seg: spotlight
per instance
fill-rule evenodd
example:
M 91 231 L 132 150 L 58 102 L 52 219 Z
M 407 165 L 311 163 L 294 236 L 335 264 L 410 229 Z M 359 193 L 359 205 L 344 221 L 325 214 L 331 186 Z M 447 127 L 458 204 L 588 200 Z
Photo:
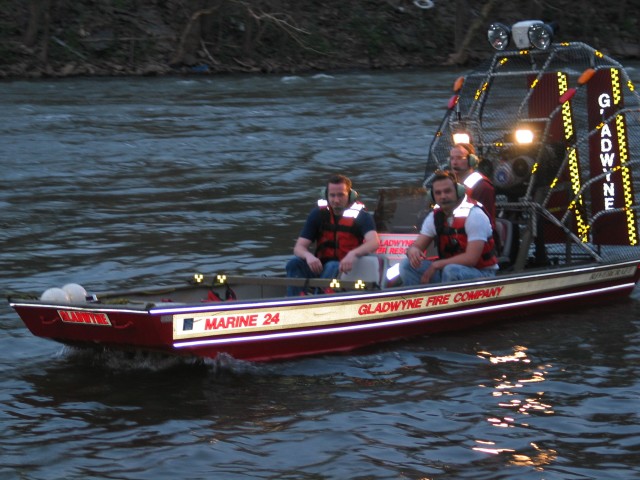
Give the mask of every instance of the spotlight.
M 453 133 L 453 143 L 456 144 L 464 143 L 469 144 L 471 143 L 470 139 L 470 135 L 466 132 L 460 131 Z
M 542 50 L 547 50 L 551 45 L 553 38 L 553 30 L 549 25 L 541 23 L 533 25 L 528 29 L 528 37 L 532 45 L 536 48 Z
M 508 26 L 501 23 L 492 23 L 489 27 L 487 35 L 489 42 L 493 48 L 499 51 L 505 50 L 508 46 L 510 42 L 511 35 L 511 31 Z
M 532 47 L 544 50 L 548 49 L 552 43 L 553 37 L 553 29 L 550 25 L 538 20 L 519 21 L 511 27 L 512 38 L 517 49 L 529 49 Z
M 520 128 L 515 131 L 515 137 L 516 143 L 521 144 L 531 144 L 534 139 L 534 134 L 532 130 L 524 128 Z

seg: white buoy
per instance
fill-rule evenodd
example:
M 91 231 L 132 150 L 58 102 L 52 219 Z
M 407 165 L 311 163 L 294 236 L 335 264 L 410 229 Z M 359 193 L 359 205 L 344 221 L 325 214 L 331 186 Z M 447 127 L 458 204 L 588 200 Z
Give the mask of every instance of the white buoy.
M 62 303 L 67 304 L 71 303 L 69 296 L 64 290 L 60 288 L 55 287 L 47 289 L 41 296 L 40 299 L 43 301 L 54 303 Z
M 65 291 L 69 298 L 71 303 L 75 304 L 82 303 L 86 303 L 87 292 L 84 287 L 78 284 L 74 283 L 70 283 L 63 286 L 61 289 Z

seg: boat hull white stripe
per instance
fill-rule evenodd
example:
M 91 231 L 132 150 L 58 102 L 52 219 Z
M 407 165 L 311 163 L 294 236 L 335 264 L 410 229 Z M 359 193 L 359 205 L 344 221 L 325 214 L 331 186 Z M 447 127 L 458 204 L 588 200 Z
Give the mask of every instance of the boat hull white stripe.
M 463 283 L 449 284 L 429 284 L 425 289 L 385 290 L 366 292 L 362 292 L 351 295 L 327 296 L 319 295 L 307 297 L 295 297 L 290 300 L 282 301 L 272 301 L 224 304 L 224 302 L 213 304 L 209 303 L 201 306 L 184 306 L 153 308 L 148 311 L 152 314 L 168 315 L 173 314 L 187 314 L 211 311 L 214 304 L 217 311 L 251 309 L 262 307 L 283 307 L 325 303 L 342 302 L 355 299 L 363 301 L 380 297 L 400 297 L 404 295 L 413 295 L 428 291 L 429 294 L 436 293 L 442 290 L 448 291 L 453 288 L 462 289 L 476 287 L 480 284 L 477 280 Z M 488 288 L 493 285 L 507 285 L 513 283 L 518 284 L 543 278 L 552 278 L 568 276 L 576 276 L 599 270 L 610 270 L 629 267 L 635 267 L 636 262 L 625 262 L 625 263 L 602 266 L 593 266 L 573 270 L 569 272 L 563 271 L 545 272 L 519 276 L 515 278 L 498 277 L 493 279 L 483 279 L 481 283 L 484 288 Z
M 580 297 L 597 293 L 602 293 L 631 288 L 635 287 L 635 281 L 624 284 L 557 295 L 547 296 L 540 298 L 531 299 L 498 304 L 481 306 L 461 311 L 459 310 L 442 312 L 401 319 L 377 321 L 361 324 L 301 330 L 290 332 L 281 332 L 238 337 L 177 342 L 173 343 L 174 348 L 183 348 L 209 345 L 248 342 L 281 338 L 307 336 L 321 334 L 361 330 L 421 322 L 427 320 L 433 320 L 443 318 L 480 313 L 549 302 Z

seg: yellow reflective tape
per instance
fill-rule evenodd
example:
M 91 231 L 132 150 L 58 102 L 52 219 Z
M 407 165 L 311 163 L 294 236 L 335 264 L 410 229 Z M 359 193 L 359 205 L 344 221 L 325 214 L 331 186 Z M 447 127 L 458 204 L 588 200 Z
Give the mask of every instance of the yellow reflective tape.
M 615 121 L 618 145 L 618 150 L 621 168 L 622 183 L 623 189 L 623 202 L 627 225 L 628 236 L 630 245 L 638 245 L 638 232 L 637 232 L 635 215 L 631 208 L 633 204 L 633 195 L 630 169 L 625 166 L 629 158 L 626 132 L 625 117 L 622 115 L 617 115 Z M 619 105 L 622 101 L 622 89 L 620 81 L 620 70 L 611 67 L 611 75 L 612 93 L 614 105 Z
M 633 206 L 633 190 L 630 169 L 625 165 L 629 158 L 627 143 L 625 119 L 623 115 L 617 115 L 615 120 L 619 154 L 620 159 L 622 180 L 624 209 L 626 218 L 629 244 L 633 246 L 638 245 L 638 234 L 636 226 L 636 220 L 634 211 L 630 208 Z
M 578 153 L 576 147 L 569 147 L 568 160 L 568 168 L 571 187 L 574 197 L 578 194 L 581 188 L 581 179 Z M 576 222 L 577 234 L 581 241 L 587 242 L 589 226 L 583 217 L 581 210 L 583 203 L 582 196 L 577 196 L 576 200 L 572 201 L 569 206 L 569 210 L 573 210 Z M 566 101 L 562 105 L 561 109 L 564 133 L 564 137 L 568 144 L 573 141 L 574 131 L 570 101 Z M 568 82 L 567 75 L 561 72 L 557 72 L 557 78 L 559 95 L 562 96 L 568 89 Z
M 613 101 L 614 105 L 620 104 L 622 98 L 621 91 L 620 83 L 619 70 L 614 68 L 610 68 L 611 76 L 611 81 L 612 87 Z
M 477 90 L 475 95 L 474 100 L 476 100 L 477 101 L 483 93 L 487 90 L 488 86 L 488 82 L 485 82 L 480 89 Z

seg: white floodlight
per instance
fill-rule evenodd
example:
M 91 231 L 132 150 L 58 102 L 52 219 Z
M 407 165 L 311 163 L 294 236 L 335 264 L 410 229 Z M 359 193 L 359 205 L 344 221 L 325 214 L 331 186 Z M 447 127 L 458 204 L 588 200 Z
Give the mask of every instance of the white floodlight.
M 521 144 L 531 144 L 534 139 L 534 132 L 530 129 L 520 128 L 515 131 L 515 137 L 516 143 Z
M 487 35 L 489 42 L 493 48 L 499 51 L 505 50 L 508 46 L 510 42 L 511 36 L 511 31 L 508 26 L 501 23 L 492 23 L 489 27 Z
M 547 50 L 550 46 L 552 42 L 553 38 L 553 30 L 549 25 L 540 23 L 540 24 L 533 25 L 529 28 L 528 32 L 528 36 L 531 43 L 535 48 L 542 50 Z
M 466 144 L 470 144 L 470 135 L 466 132 L 458 131 L 460 132 L 457 132 L 453 133 L 453 143 L 457 145 L 461 143 Z
M 552 42 L 553 30 L 551 26 L 539 20 L 529 20 L 515 23 L 511 29 L 512 38 L 517 49 L 529 49 L 533 47 L 541 49 L 548 49 Z

